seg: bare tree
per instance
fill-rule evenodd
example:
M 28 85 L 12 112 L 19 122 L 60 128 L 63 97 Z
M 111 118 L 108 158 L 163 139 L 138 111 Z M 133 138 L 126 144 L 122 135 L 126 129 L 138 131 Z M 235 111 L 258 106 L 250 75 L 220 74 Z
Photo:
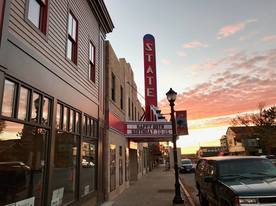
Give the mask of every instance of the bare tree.
M 253 113 L 241 115 L 237 115 L 234 119 L 231 120 L 232 125 L 235 126 L 255 126 L 258 134 L 261 138 L 263 145 L 270 154 L 270 151 L 271 145 L 273 141 L 273 137 L 275 137 L 276 123 L 276 106 L 273 106 L 267 109 L 265 109 L 265 104 L 261 102 L 258 106 L 259 112 L 257 113 Z

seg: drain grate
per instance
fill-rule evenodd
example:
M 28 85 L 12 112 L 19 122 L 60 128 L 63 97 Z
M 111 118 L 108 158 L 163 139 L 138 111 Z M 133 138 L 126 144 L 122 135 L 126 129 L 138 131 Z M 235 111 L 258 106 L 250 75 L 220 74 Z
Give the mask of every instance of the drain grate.
M 174 189 L 161 189 L 157 191 L 159 192 L 157 193 L 174 193 Z

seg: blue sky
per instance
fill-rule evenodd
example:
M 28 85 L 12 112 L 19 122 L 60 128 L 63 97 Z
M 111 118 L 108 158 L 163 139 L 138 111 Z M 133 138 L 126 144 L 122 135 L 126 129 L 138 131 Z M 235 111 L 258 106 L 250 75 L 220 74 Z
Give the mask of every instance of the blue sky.
M 179 94 L 176 108 L 188 109 L 188 118 L 193 120 L 211 117 L 220 117 L 254 110 L 261 99 L 268 105 L 276 104 L 276 98 L 271 97 L 276 88 L 276 49 L 276 28 L 275 24 L 276 14 L 276 0 L 176 0 L 172 1 L 162 0 L 152 0 L 148 1 L 142 0 L 105 0 L 106 5 L 116 28 L 106 37 L 111 43 L 118 57 L 124 57 L 132 66 L 139 91 L 144 97 L 143 50 L 143 36 L 148 33 L 155 35 L 156 50 L 158 99 L 161 108 L 166 109 L 167 100 L 161 101 L 171 86 Z M 210 105 L 217 109 L 210 110 Z

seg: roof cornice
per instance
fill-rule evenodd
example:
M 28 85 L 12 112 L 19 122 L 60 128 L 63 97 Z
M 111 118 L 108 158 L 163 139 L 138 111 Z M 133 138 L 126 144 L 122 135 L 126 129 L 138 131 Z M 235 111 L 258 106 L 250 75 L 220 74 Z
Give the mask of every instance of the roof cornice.
M 113 28 L 114 30 L 114 25 L 106 7 L 103 1 L 104 0 L 88 0 L 89 4 L 90 3 L 92 11 L 94 12 L 96 16 L 99 21 L 100 25 L 102 29 L 105 34 L 112 32 Z

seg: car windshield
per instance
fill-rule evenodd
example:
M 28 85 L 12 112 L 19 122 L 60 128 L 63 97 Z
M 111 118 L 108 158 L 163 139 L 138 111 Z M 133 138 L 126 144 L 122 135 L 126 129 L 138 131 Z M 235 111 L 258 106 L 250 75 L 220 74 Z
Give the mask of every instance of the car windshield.
M 219 163 L 219 176 L 223 178 L 247 177 L 259 176 L 266 177 L 276 177 L 276 167 L 267 159 L 238 159 L 240 160 L 236 160 L 224 161 Z
M 182 160 L 181 163 L 184 164 L 192 164 L 191 160 Z

